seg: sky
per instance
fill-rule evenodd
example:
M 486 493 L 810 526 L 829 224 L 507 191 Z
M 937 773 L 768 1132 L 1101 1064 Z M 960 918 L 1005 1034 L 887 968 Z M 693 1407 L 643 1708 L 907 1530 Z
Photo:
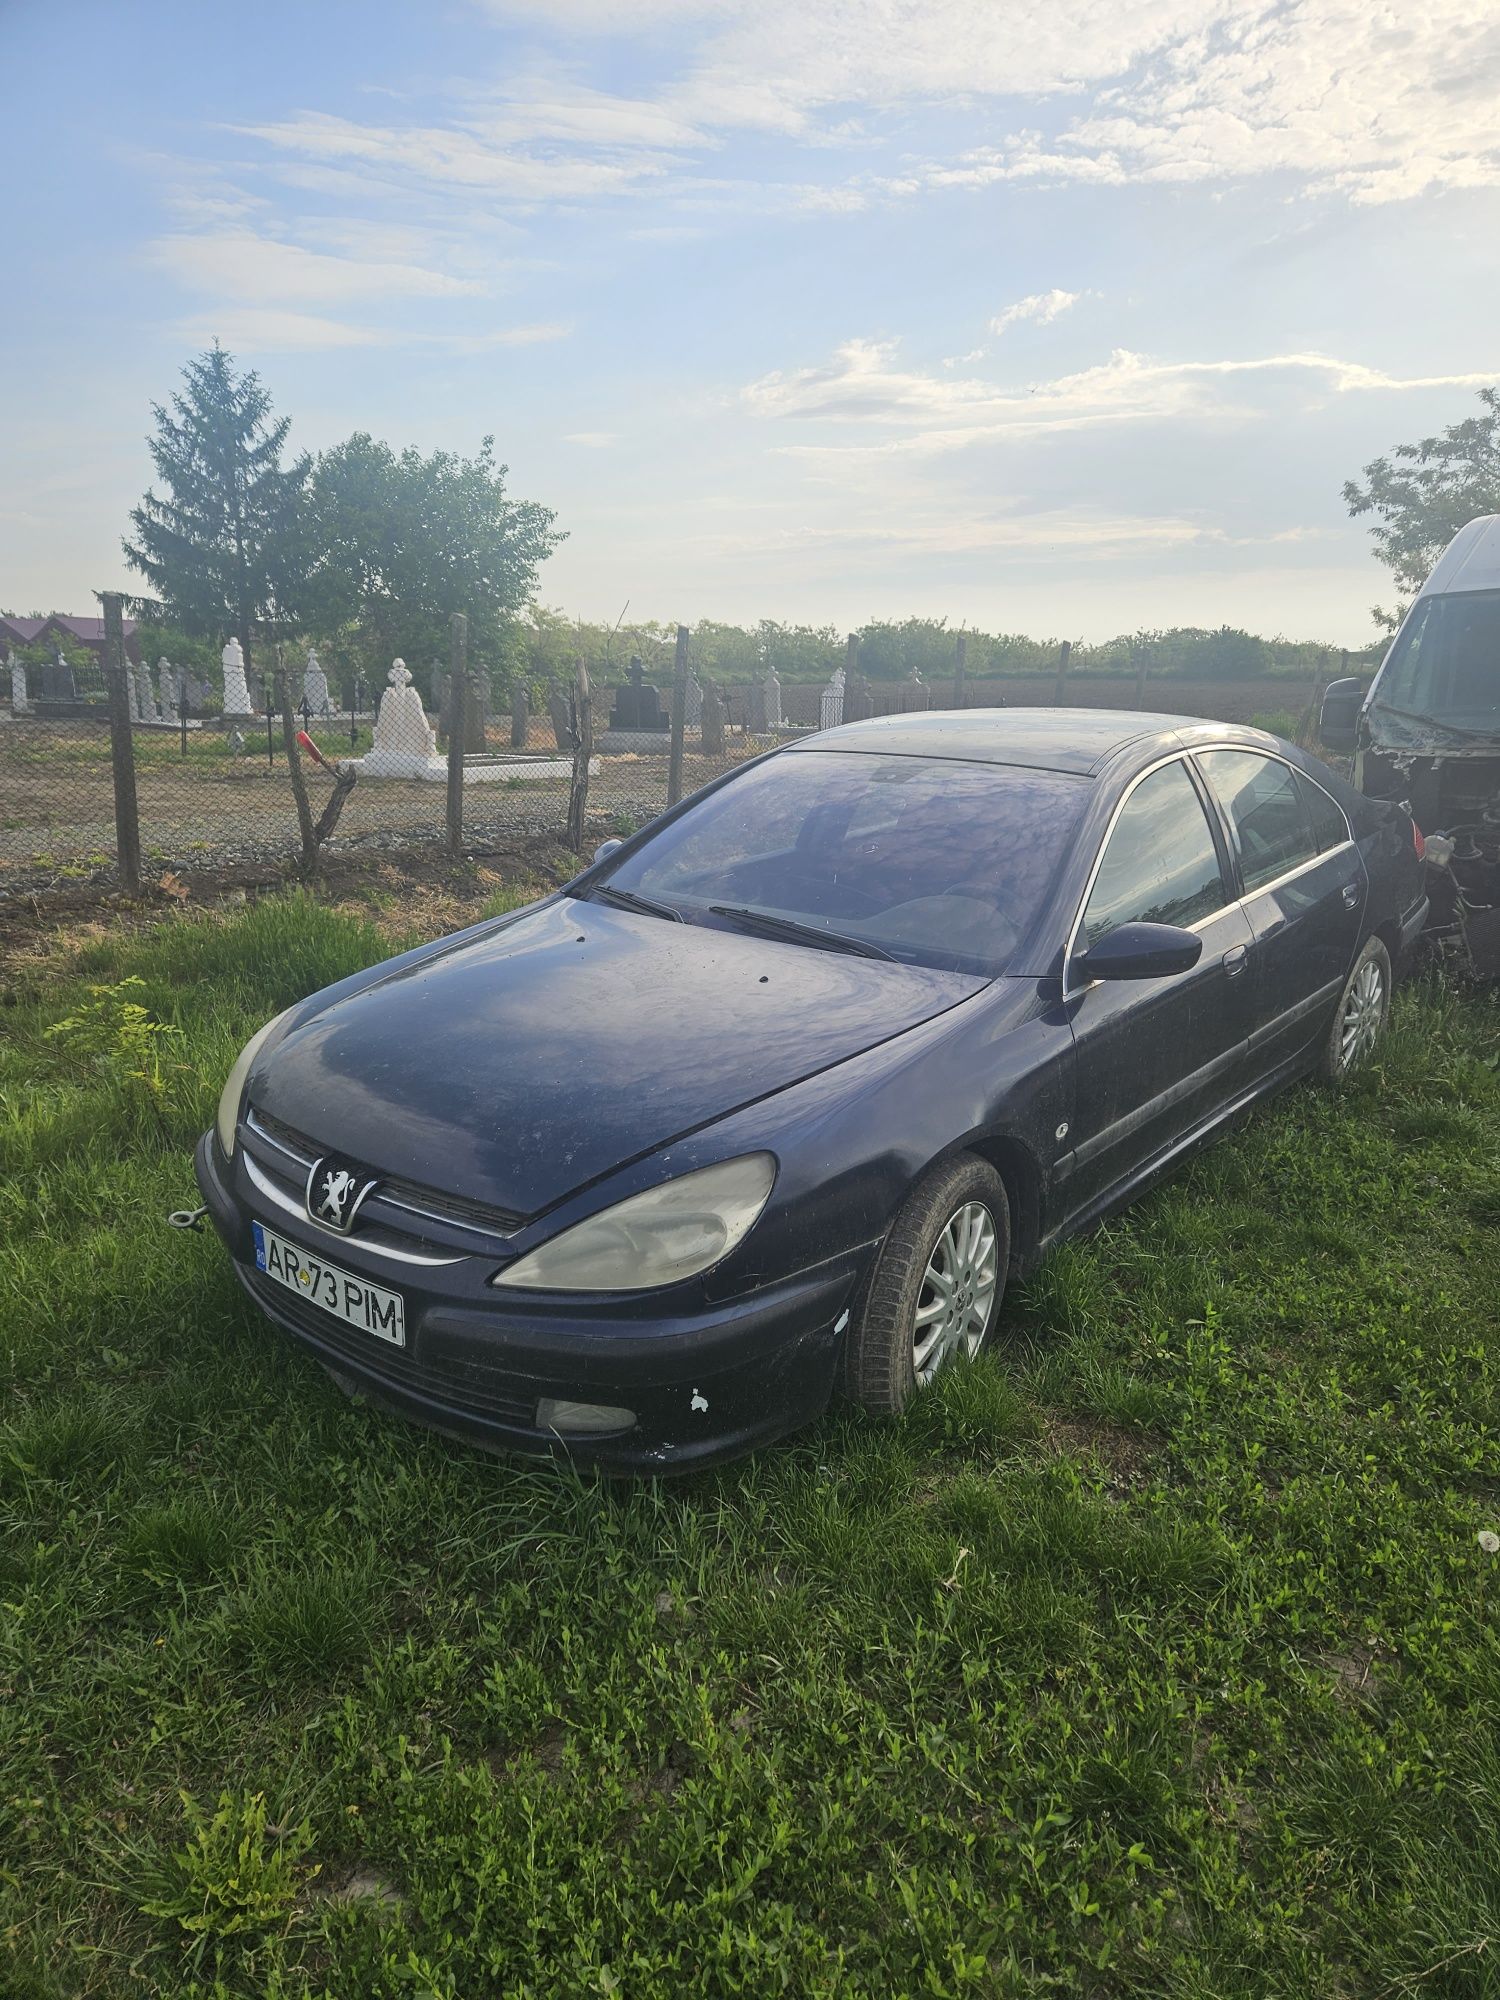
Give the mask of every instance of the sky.
M 318 451 L 361 429 L 403 446 L 471 452 L 492 433 L 515 495 L 551 506 L 567 538 L 543 570 L 542 599 L 588 619 L 777 619 L 850 628 L 872 618 L 932 615 L 977 627 L 1088 640 L 1143 627 L 1224 623 L 1353 646 L 1373 637 L 1370 608 L 1395 596 L 1339 490 L 1371 457 L 1467 416 L 1500 372 L 1500 0 L 550 0 L 265 0 L 233 9 L 190 0 L 0 0 L 0 69 L 8 80 L 0 222 L 0 608 L 92 612 L 98 590 L 133 587 L 119 540 L 151 474 L 145 438 L 185 359 L 217 338 L 264 380 L 297 448 Z

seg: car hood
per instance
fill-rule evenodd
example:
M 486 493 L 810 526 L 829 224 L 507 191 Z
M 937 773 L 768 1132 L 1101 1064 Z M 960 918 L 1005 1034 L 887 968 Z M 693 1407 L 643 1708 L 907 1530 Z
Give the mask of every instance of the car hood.
M 251 1104 L 354 1165 L 531 1217 L 599 1177 L 721 1117 L 883 1042 L 967 998 L 987 982 L 972 976 L 878 961 L 560 898 L 502 927 L 417 959 L 304 1019 L 254 1067 L 248 1087 Z

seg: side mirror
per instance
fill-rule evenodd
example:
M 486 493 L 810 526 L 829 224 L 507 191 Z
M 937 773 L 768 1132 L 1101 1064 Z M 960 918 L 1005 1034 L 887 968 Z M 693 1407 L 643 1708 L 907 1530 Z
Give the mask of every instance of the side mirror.
M 1357 724 L 1366 691 L 1366 683 L 1356 676 L 1337 680 L 1329 684 L 1323 695 L 1319 720 L 1319 738 L 1324 747 L 1337 753 L 1352 754 L 1356 748 Z
M 596 849 L 593 856 L 593 865 L 597 865 L 608 858 L 624 844 L 621 838 L 609 838 L 602 842 Z
M 1075 971 L 1086 980 L 1137 980 L 1174 976 L 1193 969 L 1202 955 L 1202 938 L 1195 933 L 1172 925 L 1146 922 L 1124 924 L 1109 932 L 1073 962 Z

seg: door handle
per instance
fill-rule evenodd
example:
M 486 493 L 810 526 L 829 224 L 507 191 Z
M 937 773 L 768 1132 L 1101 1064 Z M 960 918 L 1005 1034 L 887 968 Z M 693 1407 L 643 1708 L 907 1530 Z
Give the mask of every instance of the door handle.
M 1225 952 L 1221 963 L 1226 976 L 1232 978 L 1240 976 L 1248 963 L 1246 947 L 1242 945 L 1236 945 Z
M 1345 908 L 1352 910 L 1357 907 L 1360 899 L 1360 892 L 1359 885 L 1354 882 L 1347 882 L 1342 889 L 1342 900 Z

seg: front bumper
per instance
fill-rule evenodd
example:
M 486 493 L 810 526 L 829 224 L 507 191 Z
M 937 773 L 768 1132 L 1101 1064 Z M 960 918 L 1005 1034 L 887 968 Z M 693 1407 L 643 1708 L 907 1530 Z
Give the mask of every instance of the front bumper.
M 350 1237 L 333 1238 L 310 1223 L 299 1229 L 258 1202 L 208 1133 L 199 1142 L 193 1163 L 201 1195 L 243 1287 L 269 1319 L 370 1399 L 437 1430 L 495 1448 L 567 1456 L 612 1470 L 656 1473 L 688 1471 L 729 1459 L 815 1419 L 829 1401 L 847 1311 L 871 1246 L 849 1252 L 801 1273 L 759 1284 L 740 1298 L 655 1313 L 649 1301 L 543 1299 L 521 1305 L 488 1288 L 482 1259 L 421 1273 L 397 1269 Z M 362 1333 L 266 1278 L 255 1266 L 251 1221 L 259 1218 L 318 1254 L 404 1294 L 407 1344 L 400 1349 Z M 535 1405 L 546 1396 L 634 1410 L 638 1421 L 627 1433 L 562 1438 L 537 1426 Z

